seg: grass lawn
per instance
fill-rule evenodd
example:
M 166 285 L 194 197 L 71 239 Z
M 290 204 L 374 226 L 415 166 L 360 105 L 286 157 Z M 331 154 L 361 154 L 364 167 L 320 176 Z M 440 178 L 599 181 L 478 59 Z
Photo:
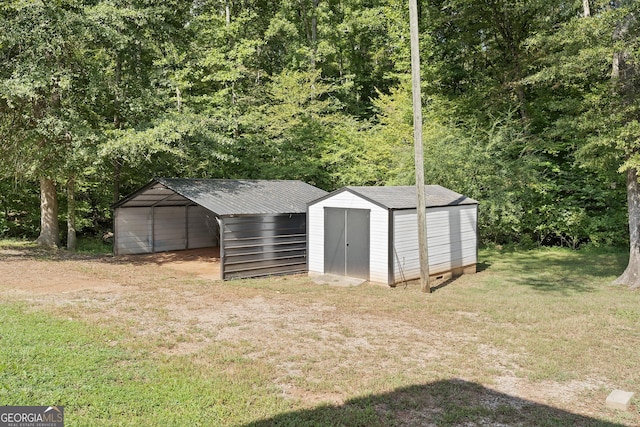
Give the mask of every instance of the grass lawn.
M 71 255 L 43 251 L 15 242 L 0 241 L 0 401 L 2 405 L 64 405 L 66 426 L 287 426 L 490 425 L 555 426 L 565 425 L 640 426 L 638 398 L 627 412 L 607 409 L 603 404 L 609 392 L 616 388 L 640 393 L 640 292 L 609 285 L 625 267 L 626 253 L 543 249 L 529 251 L 481 250 L 479 274 L 463 276 L 430 294 L 421 294 L 418 283 L 392 288 L 369 284 L 346 288 L 316 285 L 303 276 L 222 282 L 207 281 L 186 273 L 119 260 L 103 255 Z

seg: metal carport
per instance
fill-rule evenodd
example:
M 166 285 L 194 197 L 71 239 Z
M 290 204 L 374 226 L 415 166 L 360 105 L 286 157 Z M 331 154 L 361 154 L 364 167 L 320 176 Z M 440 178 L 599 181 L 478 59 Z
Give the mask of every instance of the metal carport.
M 221 278 L 226 279 L 306 272 L 306 213 L 307 203 L 328 193 L 302 181 L 288 180 L 175 179 L 156 178 L 138 190 L 114 204 L 114 251 L 115 255 L 148 253 L 220 246 Z

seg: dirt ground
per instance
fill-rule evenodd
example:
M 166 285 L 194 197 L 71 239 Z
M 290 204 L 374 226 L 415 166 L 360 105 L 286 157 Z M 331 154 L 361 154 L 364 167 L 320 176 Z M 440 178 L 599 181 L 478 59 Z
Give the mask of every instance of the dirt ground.
M 127 261 L 136 264 L 140 264 L 157 265 L 163 268 L 189 273 L 204 279 L 216 280 L 220 278 L 220 247 L 207 248 L 184 250 L 141 255 L 136 255 L 125 257 L 118 257 L 122 261 Z
M 39 306 L 47 304 L 70 318 L 116 324 L 126 323 L 135 336 L 163 339 L 166 354 L 193 354 L 213 343 L 244 346 L 248 357 L 276 366 L 279 385 L 284 396 L 302 400 L 311 406 L 321 402 L 340 404 L 358 392 L 348 378 L 365 378 L 373 373 L 388 372 L 390 376 L 402 365 L 402 375 L 416 375 L 433 369 L 433 364 L 447 365 L 449 359 L 457 357 L 460 346 L 475 345 L 473 332 L 447 331 L 445 325 L 432 325 L 439 333 L 435 334 L 389 316 L 364 314 L 356 315 L 327 301 L 317 301 L 301 293 L 289 295 L 275 291 L 239 286 L 224 286 L 216 280 L 219 276 L 218 252 L 208 249 L 122 257 L 63 255 L 40 259 L 28 251 L 0 248 L 0 298 L 29 301 Z M 501 353 L 498 349 L 487 346 L 481 349 L 477 363 L 490 366 L 495 375 L 491 388 L 507 395 L 543 404 L 559 404 L 584 415 L 592 415 L 594 410 L 589 403 L 575 405 L 576 397 L 608 385 L 595 380 L 560 383 L 533 384 L 513 374 L 515 355 Z M 333 386 L 333 391 L 311 391 L 299 385 L 308 382 L 323 383 L 333 378 L 345 378 Z M 272 281 L 303 281 L 303 276 L 285 276 Z M 505 402 L 487 402 L 488 406 Z
M 17 250 L 0 250 L 0 276 L 3 286 L 30 293 L 54 295 L 80 291 L 111 292 L 121 291 L 128 289 L 111 280 L 97 279 L 94 274 L 96 266 L 105 273 L 135 267 L 145 270 L 157 267 L 166 272 L 180 272 L 204 279 L 217 280 L 220 276 L 219 248 L 206 248 L 181 251 L 113 257 L 62 257 L 54 263 L 39 262 L 32 259 L 28 252 Z M 58 268 L 65 265 L 71 268 Z M 87 264 L 83 269 L 82 264 Z

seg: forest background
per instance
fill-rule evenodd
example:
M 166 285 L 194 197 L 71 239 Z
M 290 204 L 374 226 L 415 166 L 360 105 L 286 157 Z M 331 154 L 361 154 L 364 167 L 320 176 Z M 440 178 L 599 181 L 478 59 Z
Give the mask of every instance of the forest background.
M 347 185 L 403 185 L 414 184 L 408 4 L 403 0 L 45 0 L 7 0 L 0 3 L 0 236 L 42 238 L 40 214 L 53 217 L 44 242 L 75 245 L 76 234 L 99 237 L 111 228 L 111 203 L 155 177 L 299 179 L 329 191 Z M 639 2 L 590 0 L 419 0 L 426 183 L 443 185 L 480 201 L 479 229 L 483 244 L 628 246 L 627 187 L 640 163 Z M 56 226 L 67 221 L 68 233 L 60 233 Z

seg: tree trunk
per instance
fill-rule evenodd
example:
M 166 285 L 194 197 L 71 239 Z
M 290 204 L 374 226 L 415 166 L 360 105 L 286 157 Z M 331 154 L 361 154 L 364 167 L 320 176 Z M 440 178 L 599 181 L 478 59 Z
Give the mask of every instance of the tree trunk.
M 526 123 L 530 122 L 530 115 L 527 106 L 526 102 L 526 98 L 523 85 L 516 83 L 515 88 L 516 95 L 520 104 L 519 109 L 520 115 L 522 120 Z
M 74 178 L 70 178 L 67 182 L 66 186 L 67 192 L 67 249 L 71 251 L 76 251 L 77 247 L 76 224 L 76 214 L 75 191 L 75 182 Z
M 121 83 L 121 61 L 119 55 L 116 59 L 115 79 L 114 98 L 114 111 L 115 109 L 113 120 L 114 129 L 121 129 L 122 123 L 119 110 L 121 105 L 120 87 Z M 113 199 L 114 203 L 119 201 L 120 195 L 120 182 L 121 166 L 120 158 L 117 157 L 112 160 L 113 170 Z
M 120 197 L 121 175 L 121 167 L 122 169 L 121 162 L 117 159 L 112 160 L 113 170 L 113 202 L 115 203 L 119 201 Z
M 583 0 L 583 17 L 589 17 L 591 16 L 589 0 Z
M 49 178 L 40 178 L 41 210 L 41 227 L 40 234 L 36 241 L 37 244 L 49 247 L 58 247 L 60 242 L 59 238 L 58 215 L 58 207 L 56 189 L 54 181 Z
M 616 279 L 613 283 L 617 285 L 626 285 L 632 288 L 640 288 L 640 184 L 638 180 L 637 170 L 630 168 L 627 172 L 627 192 L 630 245 L 630 253 L 628 265 L 622 275 Z
M 317 37 L 318 17 L 317 17 L 319 2 L 321 0 L 311 0 L 311 12 L 308 11 L 306 5 L 306 0 L 299 0 L 305 32 L 311 51 L 309 60 L 311 69 L 316 69 L 317 51 Z
M 311 41 L 312 55 L 310 64 L 312 69 L 316 69 L 317 51 L 318 51 L 317 44 L 317 38 L 318 16 L 317 18 L 318 12 L 319 0 L 313 0 L 312 5 L 313 6 L 311 24 Z
M 612 283 L 619 285 L 626 285 L 632 288 L 640 288 L 640 184 L 638 180 L 638 171 L 636 167 L 628 167 L 627 172 L 627 191 L 630 255 L 627 267 L 621 276 Z M 613 58 L 611 78 L 617 85 L 618 95 L 622 97 L 625 107 L 637 102 L 634 83 L 638 70 L 633 65 L 628 63 L 629 52 L 624 51 L 614 53 Z M 630 28 L 636 21 L 636 15 L 629 14 L 619 23 L 613 35 L 614 40 L 622 40 L 628 33 Z M 629 156 L 638 155 L 637 151 L 633 151 Z

